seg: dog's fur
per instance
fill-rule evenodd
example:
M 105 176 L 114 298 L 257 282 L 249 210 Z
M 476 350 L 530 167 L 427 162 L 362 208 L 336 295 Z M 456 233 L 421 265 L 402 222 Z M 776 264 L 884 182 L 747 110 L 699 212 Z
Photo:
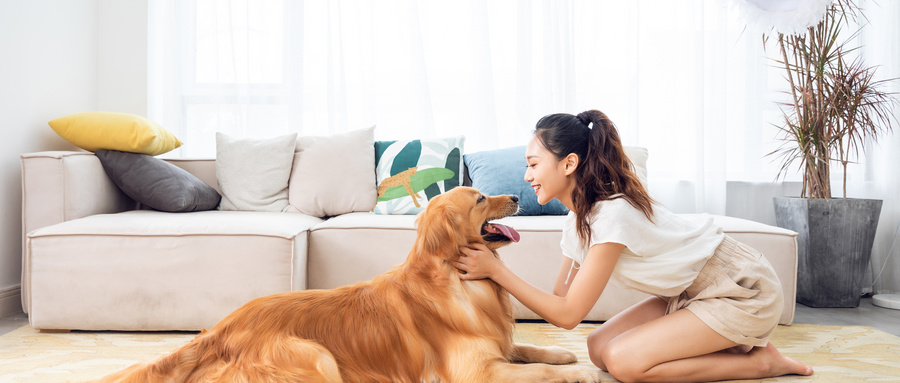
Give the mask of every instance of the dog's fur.
M 209 331 L 203 331 L 188 344 L 152 363 L 138 364 L 104 378 L 100 382 L 469 382 L 599 382 L 599 369 L 582 366 L 549 365 L 576 362 L 575 355 L 558 347 L 541 347 L 512 343 L 512 334 L 514 323 L 508 293 L 491 280 L 462 281 L 450 262 L 460 256 L 458 248 L 473 242 L 484 243 L 493 250 L 509 243 L 507 238 L 481 230 L 486 222 L 516 213 L 518 206 L 515 199 L 508 196 L 486 197 L 473 188 L 459 187 L 433 199 L 417 220 L 417 239 L 405 263 L 369 281 L 330 290 L 312 290 L 281 293 L 255 299 L 224 318 Z

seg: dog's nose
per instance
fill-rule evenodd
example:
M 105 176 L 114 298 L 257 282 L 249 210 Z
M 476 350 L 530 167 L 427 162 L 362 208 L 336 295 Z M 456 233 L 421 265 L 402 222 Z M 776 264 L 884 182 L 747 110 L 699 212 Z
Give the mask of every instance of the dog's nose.
M 514 202 L 518 203 L 519 199 L 519 197 L 515 195 L 511 195 L 513 196 L 510 196 L 511 200 Z

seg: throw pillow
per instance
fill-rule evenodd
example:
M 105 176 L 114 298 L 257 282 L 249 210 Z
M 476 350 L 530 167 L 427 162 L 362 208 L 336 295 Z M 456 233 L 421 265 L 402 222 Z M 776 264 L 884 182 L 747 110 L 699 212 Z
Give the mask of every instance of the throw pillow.
M 515 195 L 519 197 L 520 210 L 518 214 L 523 216 L 540 215 L 564 215 L 568 213 L 568 209 L 559 201 L 555 199 L 544 205 L 539 204 L 533 189 L 530 184 L 524 180 L 526 169 L 525 146 L 519 146 L 510 148 L 472 153 L 464 155 L 464 160 L 472 186 L 487 195 Z
M 352 212 L 365 212 L 372 211 L 377 199 L 375 172 L 374 139 L 374 127 L 329 136 L 315 136 L 299 137 L 296 144 L 289 184 L 289 212 L 297 212 L 318 217 L 332 216 Z
M 463 183 L 463 154 L 464 136 L 446 138 L 405 141 L 379 141 L 375 143 L 376 178 L 378 183 L 377 202 L 374 211 L 378 214 L 416 214 L 424 209 L 430 199 Z
M 111 179 L 123 192 L 134 200 L 153 209 L 169 212 L 189 212 L 215 209 L 218 205 L 221 197 L 216 190 L 185 170 L 160 159 L 144 154 L 100 149 L 95 151 L 104 169 Z
M 646 190 L 648 188 L 648 178 L 647 169 L 648 151 L 645 147 L 624 146 L 625 155 L 630 159 L 634 168 L 634 171 Z
M 69 115 L 52 120 L 48 123 L 56 133 L 71 143 L 85 150 L 92 151 L 103 149 L 140 153 L 151 155 L 159 155 L 170 151 L 182 145 L 181 141 L 171 133 L 156 123 L 140 116 L 125 113 L 103 112 L 83 112 Z
M 216 175 L 222 195 L 221 210 L 264 211 L 285 211 L 288 207 L 288 185 L 296 142 L 296 133 L 268 139 L 236 139 L 217 131 Z

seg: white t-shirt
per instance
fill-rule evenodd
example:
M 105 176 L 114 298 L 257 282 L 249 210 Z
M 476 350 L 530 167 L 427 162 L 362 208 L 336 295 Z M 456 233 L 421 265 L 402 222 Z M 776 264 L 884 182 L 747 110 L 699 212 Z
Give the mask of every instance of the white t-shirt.
M 578 265 L 582 265 L 592 245 L 606 243 L 618 243 L 626 246 L 611 276 L 628 287 L 653 295 L 666 297 L 677 296 L 693 283 L 702 268 L 725 237 L 721 228 L 713 224 L 712 217 L 704 214 L 689 218 L 679 216 L 658 205 L 653 206 L 653 221 L 648 220 L 641 210 L 634 207 L 623 197 L 595 203 L 588 221 L 592 232 L 589 245 L 585 248 L 578 237 L 574 212 L 570 212 L 565 222 L 561 244 L 563 255 L 574 260 Z

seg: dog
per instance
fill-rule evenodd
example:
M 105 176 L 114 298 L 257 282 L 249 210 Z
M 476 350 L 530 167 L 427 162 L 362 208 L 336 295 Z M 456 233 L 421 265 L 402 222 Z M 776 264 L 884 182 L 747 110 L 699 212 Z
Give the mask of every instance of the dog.
M 516 196 L 487 196 L 472 188 L 458 187 L 432 199 L 417 219 L 417 237 L 405 263 L 371 280 L 329 290 L 311 290 L 280 293 L 255 299 L 241 307 L 179 349 L 151 363 L 137 364 L 99 380 L 103 382 L 399 382 L 410 383 L 433 382 L 600 382 L 599 369 L 575 365 L 576 355 L 562 348 L 517 344 L 512 341 L 514 322 L 509 294 L 492 280 L 462 281 L 451 263 L 460 256 L 459 247 L 475 242 L 483 243 L 496 254 L 497 249 L 519 239 L 519 234 L 511 227 L 489 222 L 518 212 Z

